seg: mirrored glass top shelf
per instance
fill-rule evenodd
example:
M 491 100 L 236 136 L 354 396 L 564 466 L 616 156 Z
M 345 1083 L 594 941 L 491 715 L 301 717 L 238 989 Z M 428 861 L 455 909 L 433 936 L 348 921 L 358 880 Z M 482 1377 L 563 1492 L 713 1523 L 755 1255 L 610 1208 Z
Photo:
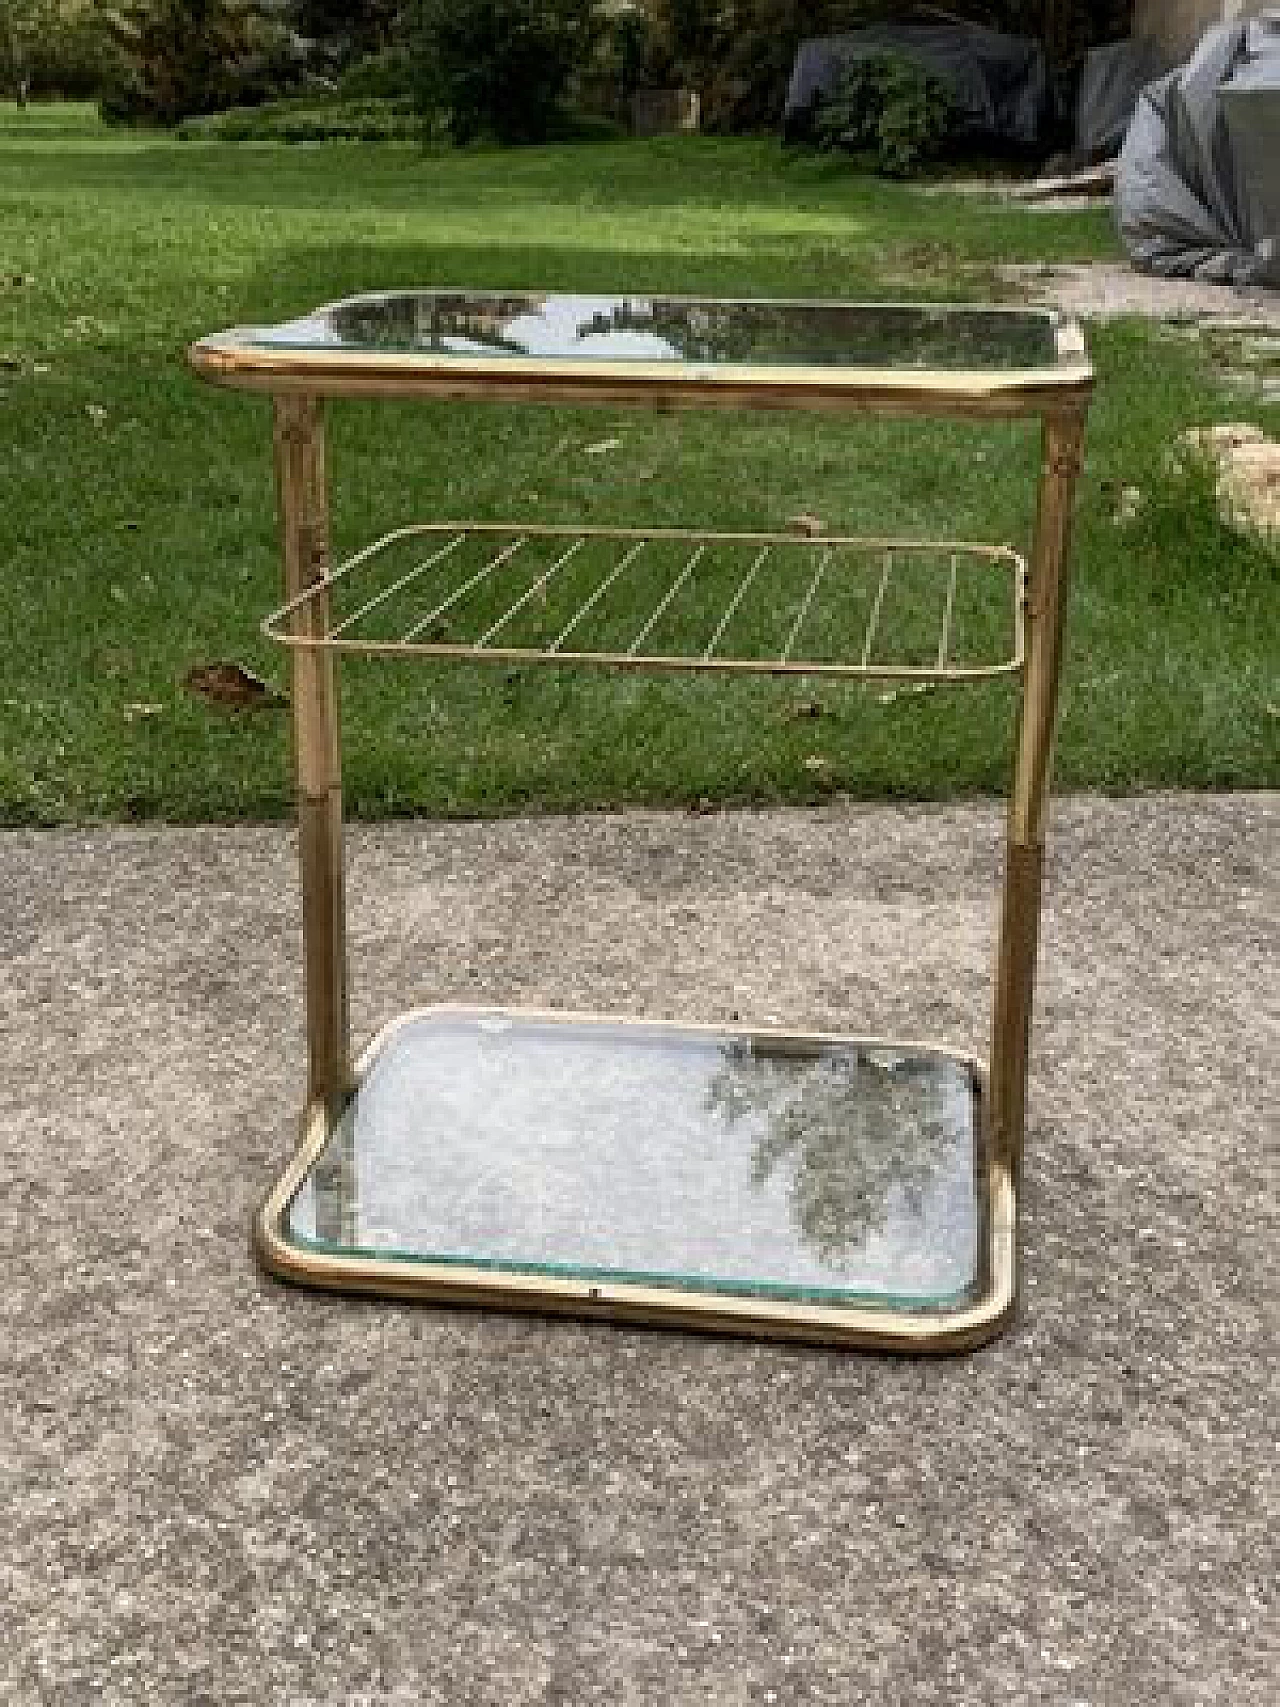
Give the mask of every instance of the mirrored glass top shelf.
M 373 1263 L 401 1265 L 406 1284 L 416 1275 L 426 1288 L 559 1280 L 572 1290 L 639 1286 L 678 1294 L 933 1311 L 972 1304 L 988 1280 L 985 1162 L 978 1071 L 967 1059 L 914 1046 L 444 1008 L 403 1016 L 377 1042 L 344 1115 L 326 1126 L 281 1200 L 274 1233 L 307 1277 L 338 1281 Z
M 534 395 L 627 396 L 649 389 L 664 395 L 725 391 L 736 400 L 804 401 L 901 391 L 989 401 L 1003 396 L 1012 413 L 1022 391 L 1030 409 L 1042 393 L 1087 388 L 1091 375 L 1080 330 L 1074 323 L 1049 310 L 914 304 L 696 299 L 639 295 L 575 295 L 519 292 L 397 291 L 353 297 L 276 326 L 237 329 L 202 340 L 190 352 L 196 369 L 224 383 L 280 388 L 288 384 L 324 393 L 410 391 L 456 395 L 513 394 L 519 381 Z

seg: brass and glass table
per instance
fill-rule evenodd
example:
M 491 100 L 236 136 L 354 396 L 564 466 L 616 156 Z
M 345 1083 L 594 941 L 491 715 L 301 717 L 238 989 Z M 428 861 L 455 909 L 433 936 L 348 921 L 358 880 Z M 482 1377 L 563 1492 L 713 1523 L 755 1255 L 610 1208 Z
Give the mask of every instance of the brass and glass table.
M 1062 644 L 1070 517 L 1093 378 L 1079 328 L 1048 311 L 417 290 L 356 297 L 279 326 L 236 330 L 199 341 L 190 360 L 210 381 L 272 395 L 285 596 L 264 627 L 290 651 L 305 953 L 308 1090 L 300 1145 L 255 1221 L 259 1256 L 271 1272 L 313 1286 L 869 1347 L 936 1352 L 974 1346 L 998 1331 L 1015 1306 L 1018 1201 L 1047 800 Z M 1012 677 L 1020 695 L 988 1057 L 919 1042 L 442 1005 L 399 1014 L 356 1057 L 348 1025 L 338 675 L 344 657 L 558 668 L 803 676 L 968 686 Z M 432 518 L 396 527 L 339 564 L 331 562 L 322 410 L 341 398 L 840 412 L 1042 422 L 1037 520 L 1029 559 L 1003 543 L 541 524 Z

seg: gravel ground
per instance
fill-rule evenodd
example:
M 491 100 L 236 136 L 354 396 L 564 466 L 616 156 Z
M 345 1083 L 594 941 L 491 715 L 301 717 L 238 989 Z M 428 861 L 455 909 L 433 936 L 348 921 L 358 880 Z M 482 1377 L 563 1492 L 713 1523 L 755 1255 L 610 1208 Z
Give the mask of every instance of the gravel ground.
M 912 1361 L 322 1297 L 260 1278 L 246 1248 L 250 1209 L 288 1150 L 302 1064 L 293 844 L 280 829 L 15 833 L 0 837 L 6 1276 L 3 1305 L 5 1539 L 0 1700 L 16 1703 L 554 1704 L 959 1703 L 1269 1707 L 1277 1698 L 1275 1417 L 1277 956 L 1280 801 L 1259 796 L 1062 801 L 1056 810 L 1033 1082 L 1021 1320 L 999 1343 L 965 1359 Z M 355 1008 L 361 1034 L 411 1000 L 483 999 L 936 1035 L 982 1040 L 1001 821 L 995 808 L 830 807 L 821 811 L 363 828 L 350 836 Z
M 1033 264 L 1007 265 L 998 269 L 1001 277 L 1025 291 L 1033 301 L 1087 318 L 1109 318 L 1132 315 L 1164 320 L 1219 324 L 1240 329 L 1268 329 L 1280 331 L 1280 292 L 1260 287 L 1239 287 L 1146 276 L 1123 263 L 1086 263 L 1055 265 Z

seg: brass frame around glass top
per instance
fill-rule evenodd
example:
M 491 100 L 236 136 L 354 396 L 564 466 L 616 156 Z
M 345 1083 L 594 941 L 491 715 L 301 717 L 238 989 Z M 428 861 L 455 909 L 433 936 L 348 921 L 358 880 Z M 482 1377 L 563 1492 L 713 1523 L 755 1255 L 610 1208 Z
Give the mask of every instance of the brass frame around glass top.
M 233 332 L 204 340 L 191 349 L 192 366 L 213 382 L 271 394 L 287 621 L 290 655 L 303 918 L 308 1080 L 301 1146 L 264 1201 L 255 1223 L 255 1244 L 265 1267 L 281 1277 L 332 1289 L 673 1325 L 849 1346 L 920 1352 L 962 1350 L 989 1340 L 1009 1319 L 1015 1306 L 1017 1217 L 1048 800 L 1062 652 L 1071 520 L 1093 378 L 1078 327 L 1058 319 L 1055 366 L 1026 372 L 726 368 L 708 371 L 661 363 L 510 359 L 470 363 L 390 353 L 264 350 Z M 787 408 L 885 415 L 988 419 L 1040 418 L 1042 447 L 1034 541 L 1022 584 L 1019 655 L 1006 671 L 1019 677 L 1021 705 L 1007 820 L 1005 869 L 996 961 L 989 1072 L 981 1076 L 979 1151 L 985 1173 L 985 1293 L 962 1308 L 836 1307 L 654 1289 L 640 1286 L 306 1252 L 282 1236 L 281 1216 L 385 1035 L 354 1061 L 349 1029 L 337 663 L 342 648 L 329 637 L 330 549 L 323 415 L 325 400 L 345 397 L 725 408 Z M 615 655 L 592 660 L 605 666 L 645 667 L 645 661 Z M 855 667 L 844 674 L 894 674 Z

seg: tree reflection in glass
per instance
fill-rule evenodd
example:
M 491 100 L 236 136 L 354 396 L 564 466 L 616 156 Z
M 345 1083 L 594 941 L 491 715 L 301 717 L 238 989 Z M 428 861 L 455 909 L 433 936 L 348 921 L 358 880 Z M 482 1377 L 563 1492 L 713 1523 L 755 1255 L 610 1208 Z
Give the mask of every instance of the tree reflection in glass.
M 1051 364 L 1056 352 L 1052 324 L 1044 314 L 927 305 L 723 302 L 624 296 L 609 297 L 507 293 L 404 292 L 356 298 L 329 308 L 320 318 L 324 339 L 353 350 L 521 356 L 554 360 L 584 357 L 670 361 L 911 369 L 1002 368 Z
M 849 1049 L 808 1059 L 741 1040 L 724 1046 L 722 1062 L 707 1090 L 707 1107 L 729 1126 L 764 1116 L 767 1123 L 753 1145 L 752 1180 L 758 1188 L 787 1163 L 793 1168 L 788 1196 L 796 1227 L 823 1263 L 834 1264 L 859 1249 L 871 1235 L 905 1214 L 919 1219 L 927 1189 L 948 1159 L 956 1136 L 947 1111 L 947 1085 L 934 1063 Z
M 538 311 L 542 299 L 526 295 L 477 297 L 406 293 L 378 298 L 364 298 L 334 307 L 329 316 L 333 333 L 343 344 L 364 349 L 405 349 L 427 353 L 456 353 L 467 350 L 520 357 L 528 352 L 525 339 L 508 336 L 506 329 L 513 320 Z

